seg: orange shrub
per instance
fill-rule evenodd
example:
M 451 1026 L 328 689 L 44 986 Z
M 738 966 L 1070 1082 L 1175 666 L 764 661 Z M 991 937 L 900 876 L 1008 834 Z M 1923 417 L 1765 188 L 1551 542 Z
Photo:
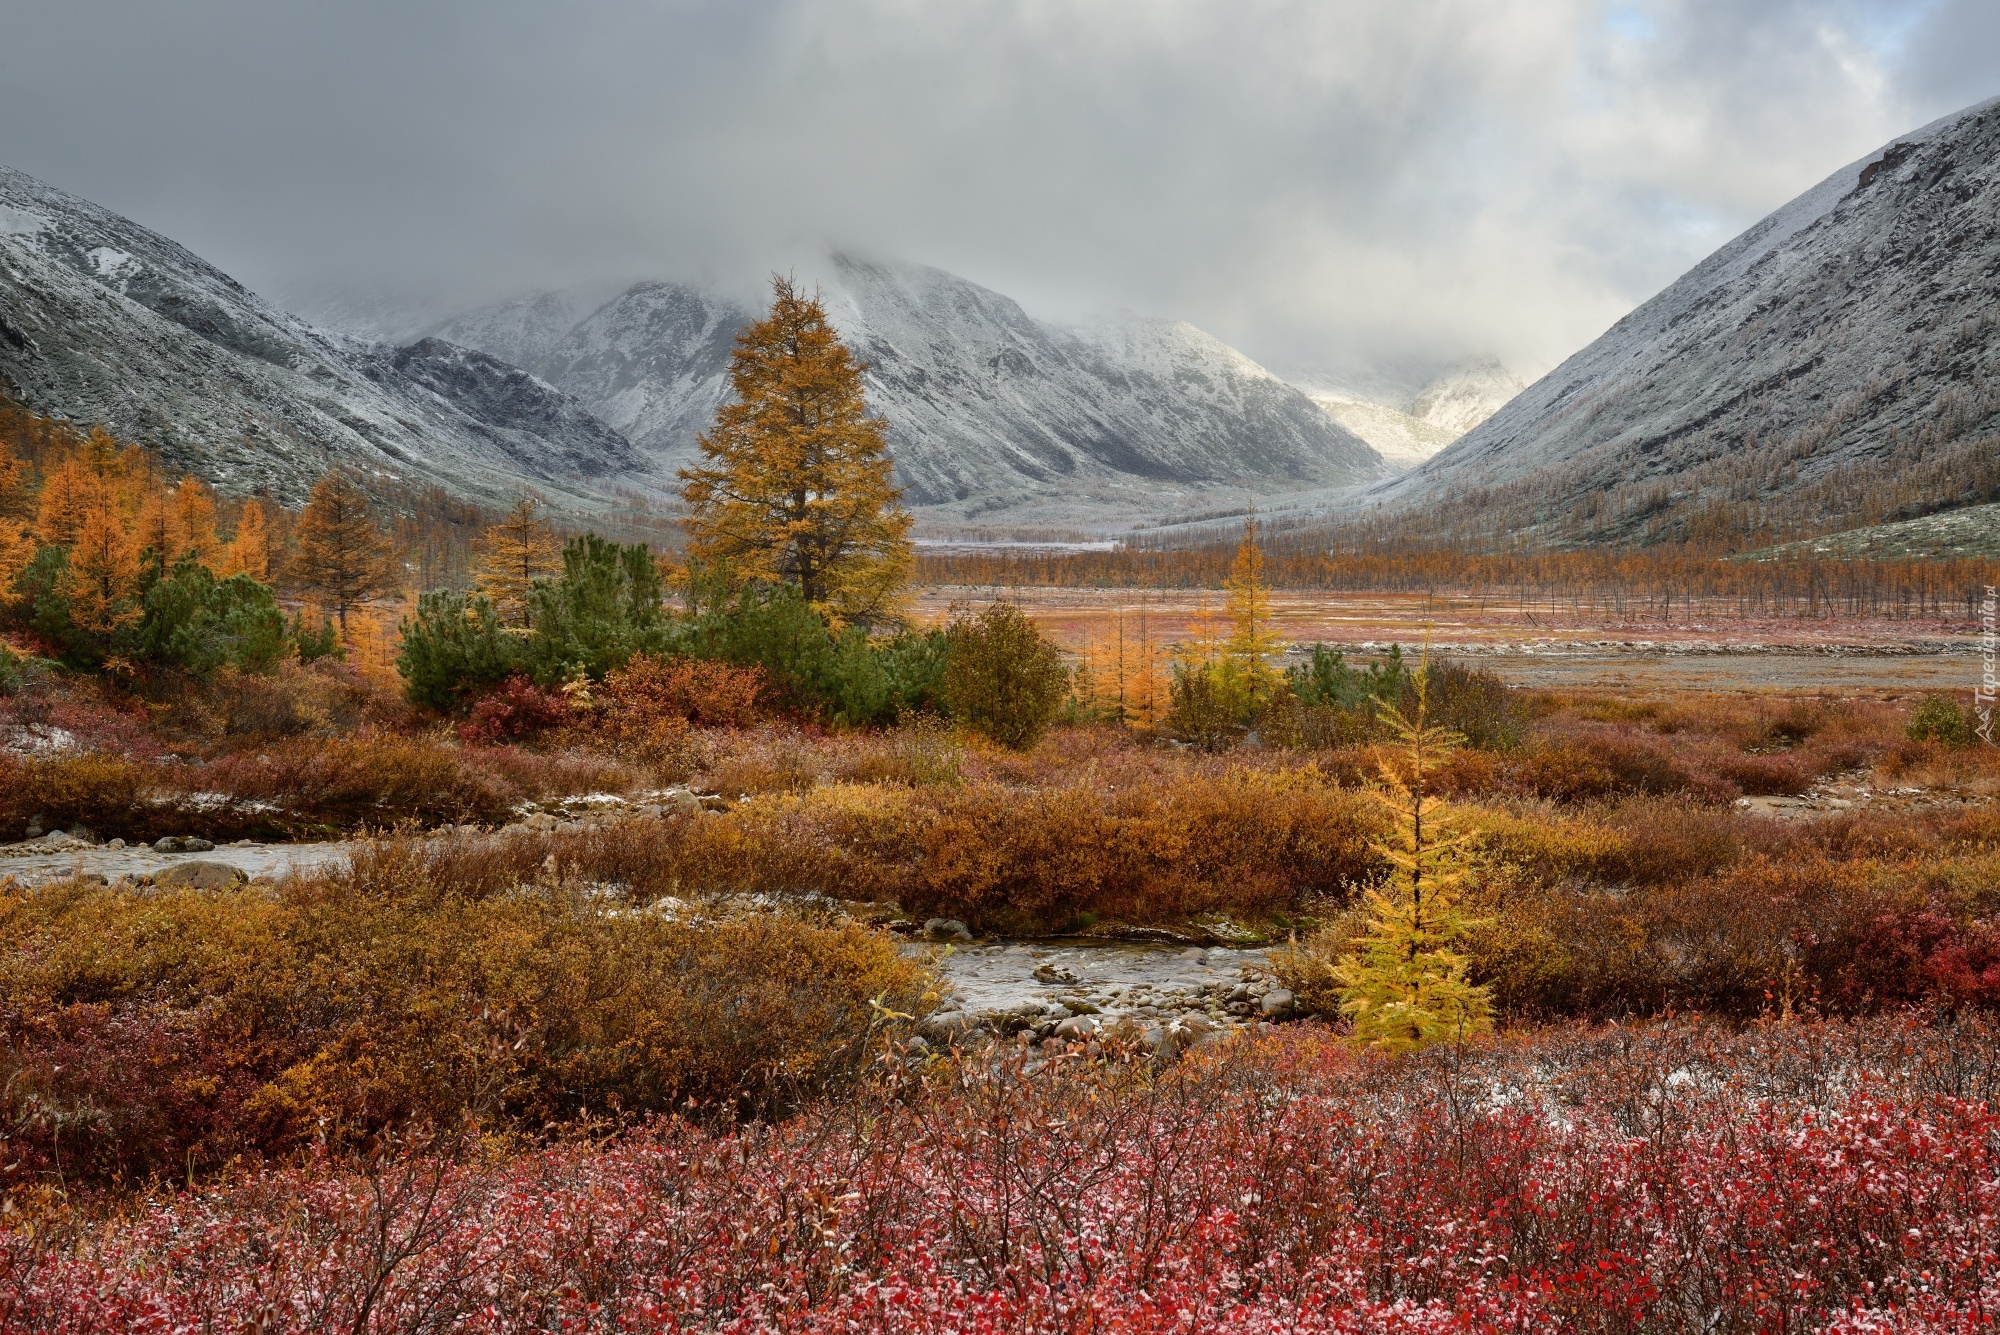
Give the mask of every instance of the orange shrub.
M 608 674 L 599 694 L 605 713 L 613 719 L 628 718 L 641 730 L 664 718 L 676 718 L 704 727 L 744 727 L 756 722 L 760 714 L 759 703 L 769 686 L 762 667 L 738 667 L 717 661 L 680 657 L 661 660 L 640 654 Z
M 71 1183 L 208 1173 L 241 1156 L 282 1155 L 322 1142 L 338 1149 L 414 1125 L 539 1134 L 547 1127 L 641 1118 L 690 1106 L 769 1116 L 853 1078 L 880 1019 L 871 1002 L 920 1012 L 920 970 L 884 936 L 853 925 L 824 925 L 776 912 L 681 923 L 651 913 L 609 913 L 602 897 L 575 879 L 542 877 L 498 894 L 464 894 L 428 874 L 438 863 L 405 844 L 362 856 L 353 873 L 222 892 L 135 893 L 80 883 L 25 894 L 0 891 L 0 1111 L 9 1147 L 0 1187 L 61 1169 Z
M 24 758 L 0 752 L 0 831 L 9 839 L 23 838 L 30 820 L 39 820 L 44 830 L 84 826 L 102 838 L 119 837 L 140 833 L 150 812 L 144 798 L 154 776 L 148 767 L 116 755 L 80 754 Z
M 360 737 L 293 739 L 275 743 L 261 754 L 229 756 L 211 766 L 205 780 L 233 798 L 272 802 L 294 819 L 338 828 L 383 827 L 408 822 L 425 824 L 492 823 L 506 817 L 514 796 L 467 752 L 425 739 L 366 733 Z

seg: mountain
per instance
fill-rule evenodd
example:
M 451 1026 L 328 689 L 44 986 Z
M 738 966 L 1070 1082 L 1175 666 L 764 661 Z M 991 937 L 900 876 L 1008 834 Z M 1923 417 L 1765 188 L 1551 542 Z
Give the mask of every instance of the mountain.
M 1398 407 L 1354 395 L 1348 391 L 1306 388 L 1307 396 L 1338 423 L 1370 445 L 1389 466 L 1400 471 L 1416 467 L 1431 458 L 1459 437 L 1462 432 L 1440 427 Z
M 1494 532 L 1531 530 L 1550 540 L 1644 540 L 1819 531 L 1990 498 L 2000 393 L 2000 98 L 1938 120 L 1843 168 L 1730 242 L 1418 470 L 1368 492 L 1367 502 L 1421 504 L 1433 520 Z
M 274 307 L 178 244 L 146 228 L 11 169 L 0 168 L 0 388 L 37 411 L 108 428 L 156 447 L 169 468 L 197 473 L 232 493 L 265 488 L 294 503 L 329 466 L 345 466 L 406 483 L 439 485 L 473 499 L 503 502 L 529 483 L 567 509 L 599 510 L 627 493 L 659 488 L 645 456 L 568 395 L 489 354 L 430 338 L 402 347 L 330 334 Z
M 1430 380 L 1409 401 L 1406 412 L 1431 427 L 1460 436 L 1486 421 L 1527 387 L 1528 382 L 1497 361 L 1485 360 L 1453 369 Z
M 1186 324 L 1124 316 L 1070 329 L 1035 320 L 1010 298 L 938 269 L 835 256 L 821 286 L 831 319 L 864 362 L 868 402 L 889 424 L 889 439 L 906 502 L 934 523 L 1104 523 L 1156 512 L 1167 505 L 1252 503 L 1259 496 L 1347 486 L 1376 479 L 1387 470 L 1378 455 L 1295 388 L 1214 338 Z M 756 315 L 738 305 L 679 283 L 641 283 L 587 313 L 564 293 L 545 294 L 472 312 L 437 327 L 437 336 L 511 359 L 576 397 L 670 470 L 694 457 L 696 437 L 728 394 L 727 365 L 735 331 Z
M 1525 386 L 1527 381 L 1491 359 L 1463 364 L 1437 373 L 1424 372 L 1403 381 L 1381 374 L 1334 374 L 1306 371 L 1288 377 L 1329 415 L 1372 447 L 1398 472 L 1419 466 L 1498 410 Z

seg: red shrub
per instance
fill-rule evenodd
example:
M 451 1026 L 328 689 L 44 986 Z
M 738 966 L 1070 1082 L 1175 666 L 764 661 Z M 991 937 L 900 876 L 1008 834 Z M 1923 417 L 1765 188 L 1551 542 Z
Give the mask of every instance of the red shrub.
M 1037 1077 L 1021 1056 L 945 1069 L 928 1089 L 718 1137 L 670 1122 L 615 1143 L 444 1163 L 418 1154 L 343 1170 L 329 1162 L 150 1204 L 95 1226 L 79 1247 L 57 1251 L 23 1229 L 0 1235 L 0 1325 L 77 1333 L 210 1329 L 522 1332 L 553 1330 L 952 1333 L 1097 1331 L 1139 1335 L 1310 1335 L 1361 1331 L 1986 1329 L 2000 1296 L 2000 1122 L 1981 1099 L 1993 1089 L 1992 1033 L 1802 1026 L 1734 1037 L 1691 1028 L 1548 1037 L 1427 1060 L 1365 1061 L 1311 1033 L 1198 1057 L 1156 1081 L 1065 1059 Z M 1951 1065 L 1972 1099 L 1932 1091 L 1921 1074 Z
M 525 677 L 518 675 L 509 678 L 493 692 L 473 704 L 468 721 L 459 727 L 461 739 L 473 744 L 522 739 L 561 725 L 569 719 L 569 702 L 560 692 L 541 688 Z

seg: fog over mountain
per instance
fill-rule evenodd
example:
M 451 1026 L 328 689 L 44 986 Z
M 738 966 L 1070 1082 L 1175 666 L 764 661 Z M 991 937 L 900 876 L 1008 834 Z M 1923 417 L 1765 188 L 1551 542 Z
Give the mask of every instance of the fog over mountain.
M 1377 454 L 1296 388 L 1219 341 L 1186 324 L 1122 315 L 1068 327 L 1036 320 L 1009 298 L 939 269 L 834 255 L 820 283 L 831 318 L 864 362 L 870 408 L 885 418 L 904 500 L 932 524 L 1099 524 L 1139 518 L 1179 504 L 1227 503 L 1372 481 L 1389 471 Z M 695 440 L 728 394 L 727 367 L 734 334 L 755 312 L 687 283 L 642 282 L 592 309 L 581 293 L 555 292 L 504 302 L 448 320 L 433 331 L 441 338 L 516 361 L 586 404 L 671 472 L 696 456 Z
M 1433 505 L 1450 494 L 1498 514 L 1532 494 L 1541 514 L 1590 496 L 1593 510 L 1641 513 L 1710 500 L 1766 501 L 1845 475 L 1856 487 L 1891 482 L 1902 471 L 1910 484 L 1939 490 L 1913 503 L 1943 505 L 1955 499 L 1949 479 L 1922 482 L 1920 471 L 2000 427 L 2000 98 L 1914 129 L 1836 172 L 1727 244 L 1419 469 L 1369 493 L 1368 500 Z

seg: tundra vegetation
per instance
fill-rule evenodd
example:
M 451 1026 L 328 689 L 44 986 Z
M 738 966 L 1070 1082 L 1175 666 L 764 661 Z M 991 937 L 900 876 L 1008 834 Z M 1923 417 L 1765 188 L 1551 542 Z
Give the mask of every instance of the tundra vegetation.
M 88 878 L 0 879 L 0 1329 L 31 1331 L 1153 1331 L 1985 1329 L 1999 1308 L 2000 761 L 1958 699 L 1521 690 L 1449 657 L 1283 645 L 1267 600 L 1275 570 L 1254 525 L 1210 564 L 1216 614 L 1173 645 L 1137 621 L 1128 640 L 1071 653 L 1003 599 L 918 625 L 899 611 L 908 536 L 851 362 L 810 299 L 780 283 L 771 320 L 744 335 L 737 395 L 687 479 L 691 541 L 667 556 L 636 533 L 569 532 L 531 496 L 498 517 L 331 477 L 298 509 L 167 479 L 142 449 L 9 410 L 1 504 L 0 836 L 352 838 L 352 856 L 316 871 L 211 890 Z M 915 1034 L 943 988 L 893 929 L 935 917 L 990 935 L 1170 934 L 1268 943 L 1298 1014 L 1167 1055 L 1118 1035 L 957 1049 Z M 524 809 L 588 795 L 628 799 L 616 820 L 522 820 Z

